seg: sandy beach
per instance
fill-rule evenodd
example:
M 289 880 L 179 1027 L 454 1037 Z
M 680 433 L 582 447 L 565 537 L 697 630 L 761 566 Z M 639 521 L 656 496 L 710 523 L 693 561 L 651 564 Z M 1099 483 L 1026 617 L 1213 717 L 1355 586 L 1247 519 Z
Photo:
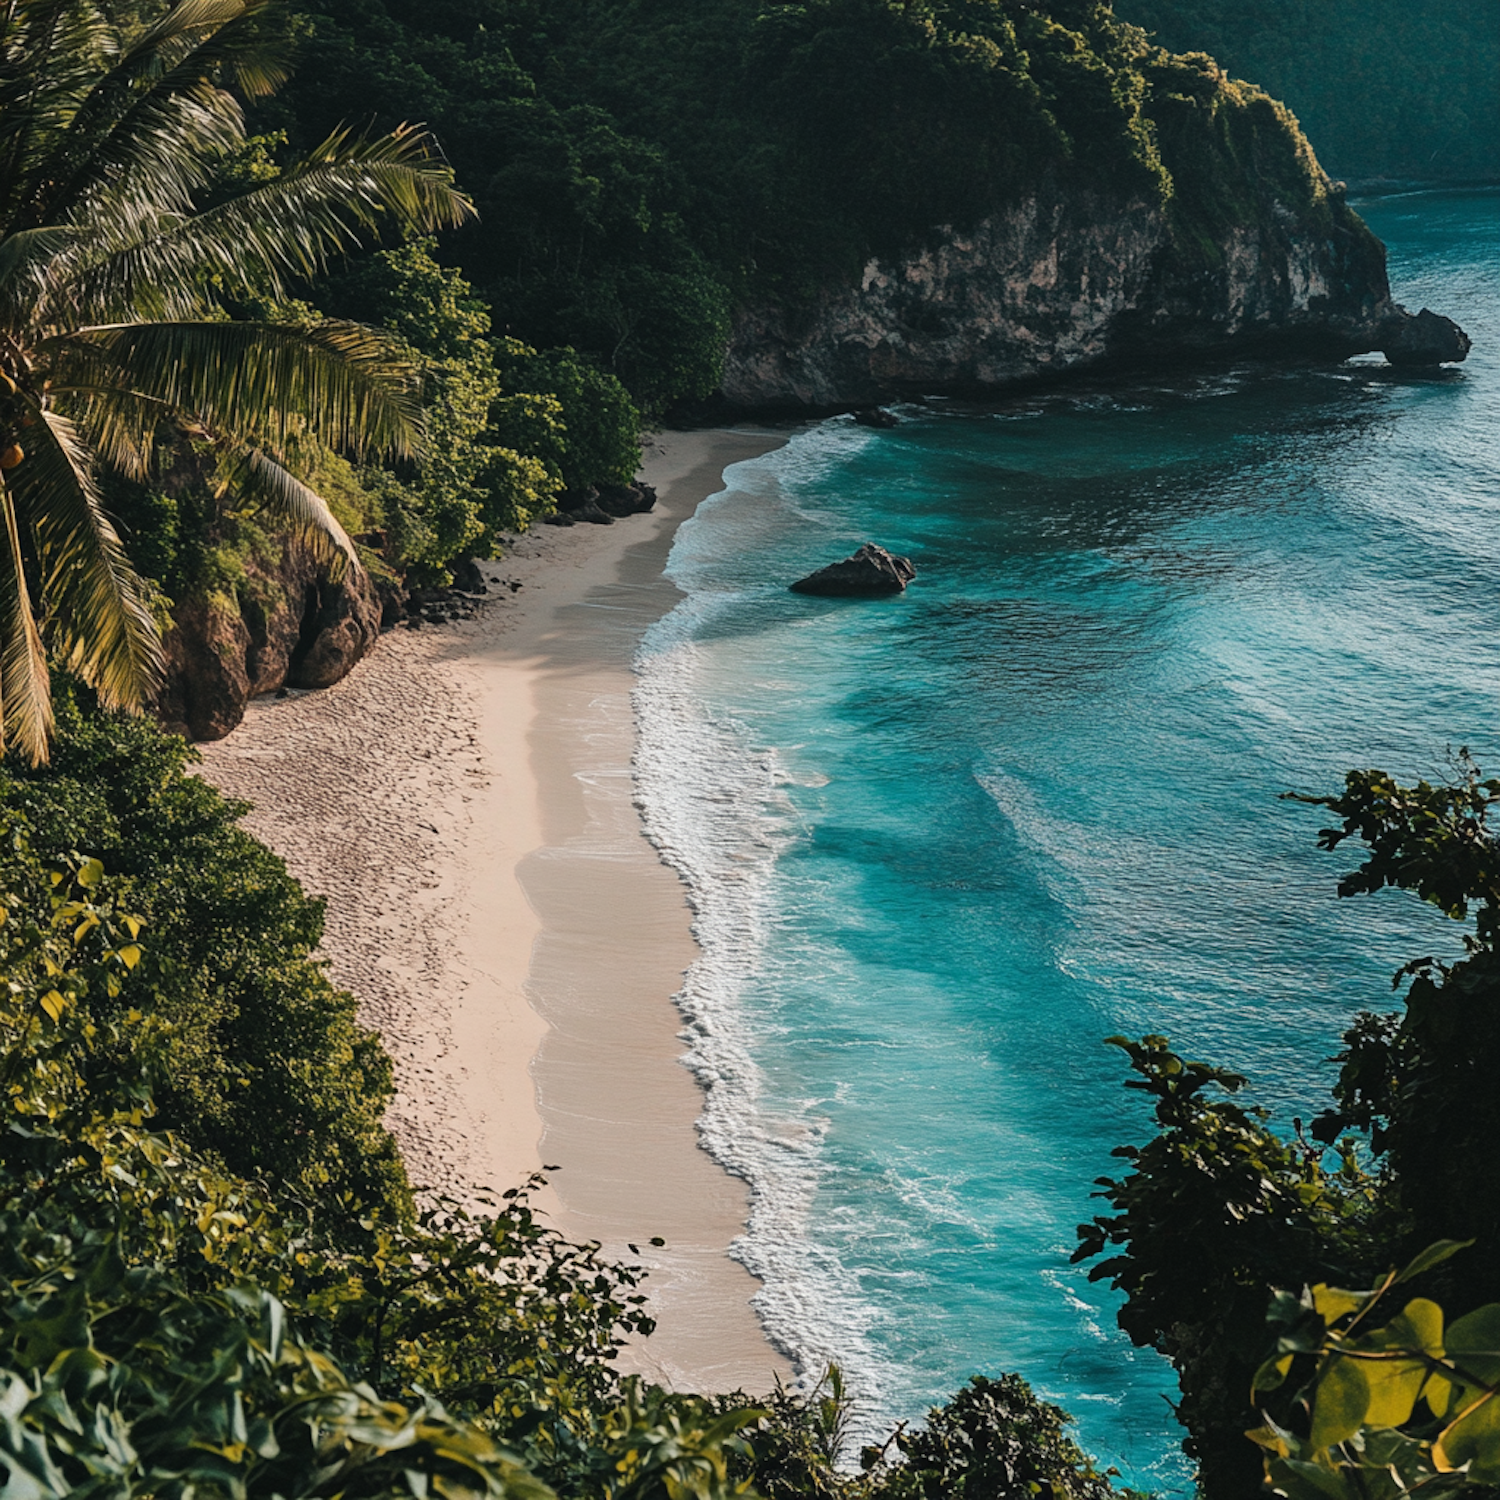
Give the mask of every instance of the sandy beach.
M 631 661 L 643 631 L 681 596 L 661 572 L 677 525 L 722 484 L 723 469 L 781 444 L 784 434 L 746 428 L 660 434 L 646 449 L 643 475 L 660 493 L 655 511 L 606 526 L 538 527 L 486 567 L 491 597 L 471 622 L 388 632 L 368 659 L 335 688 L 253 701 L 239 730 L 203 749 L 203 773 L 225 792 L 254 804 L 245 825 L 284 857 L 305 888 L 328 899 L 324 953 L 335 981 L 353 992 L 394 1058 L 398 1095 L 389 1117 L 417 1186 L 456 1194 L 514 1186 L 545 1163 L 558 1168 L 539 1202 L 563 1233 L 647 1265 L 657 1334 L 625 1354 L 627 1365 L 680 1388 L 764 1390 L 790 1367 L 767 1343 L 748 1303 L 757 1283 L 726 1252 L 745 1222 L 747 1190 L 698 1148 L 694 1127 L 702 1095 L 684 1066 L 674 995 L 695 952 L 683 885 L 645 840 L 632 796 Z

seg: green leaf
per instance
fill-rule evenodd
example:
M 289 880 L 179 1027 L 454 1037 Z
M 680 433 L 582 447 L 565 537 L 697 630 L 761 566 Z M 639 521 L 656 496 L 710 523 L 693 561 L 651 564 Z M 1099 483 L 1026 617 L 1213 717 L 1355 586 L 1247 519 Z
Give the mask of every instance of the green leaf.
M 1322 1451 L 1345 1441 L 1356 1433 L 1364 1423 L 1370 1402 L 1370 1386 L 1358 1361 L 1335 1354 L 1330 1356 L 1318 1385 L 1314 1401 L 1310 1440 L 1313 1450 Z
M 1293 1363 L 1294 1355 L 1286 1354 L 1268 1359 L 1259 1367 L 1252 1381 L 1252 1400 L 1256 1393 L 1277 1389 L 1283 1382 Z
M 1466 1407 L 1465 1413 L 1441 1432 L 1433 1447 L 1433 1459 L 1440 1471 L 1451 1471 L 1468 1465 L 1468 1477 L 1483 1482 L 1500 1479 L 1500 1400 L 1493 1391 Z
M 1447 1356 L 1463 1374 L 1486 1386 L 1500 1383 L 1500 1304 L 1488 1304 L 1460 1318 L 1449 1326 L 1444 1342 Z
M 1464 1240 L 1440 1240 L 1430 1245 L 1416 1256 L 1395 1278 L 1393 1285 L 1412 1279 L 1448 1259 L 1459 1251 L 1475 1243 L 1472 1239 Z
M 1352 1292 L 1320 1284 L 1312 1288 L 1313 1305 L 1316 1311 L 1329 1325 L 1364 1306 L 1371 1296 L 1368 1292 Z
M 1408 1421 L 1429 1369 L 1423 1360 L 1413 1359 L 1359 1362 L 1369 1388 L 1369 1403 L 1360 1425 L 1376 1428 L 1399 1427 Z

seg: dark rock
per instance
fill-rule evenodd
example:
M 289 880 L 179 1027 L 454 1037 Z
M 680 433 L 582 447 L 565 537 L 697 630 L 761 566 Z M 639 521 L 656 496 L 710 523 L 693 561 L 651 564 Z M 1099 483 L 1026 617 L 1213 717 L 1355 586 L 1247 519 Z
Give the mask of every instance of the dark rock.
M 598 490 L 591 486 L 560 491 L 554 499 L 559 512 L 575 513 L 596 502 L 598 497 Z
M 601 510 L 616 518 L 623 518 L 636 513 L 639 497 L 636 487 L 632 485 L 599 487 L 596 503 Z
M 366 570 L 352 570 L 336 583 L 302 545 L 287 540 L 274 564 L 253 556 L 247 561 L 243 602 L 237 609 L 214 597 L 188 597 L 174 608 L 174 622 L 165 639 L 166 670 L 155 710 L 166 726 L 200 741 L 220 739 L 239 725 L 247 699 L 285 687 L 322 688 L 340 680 L 374 645 L 390 606 Z
M 483 573 L 475 559 L 467 558 L 453 564 L 453 587 L 464 592 L 477 593 L 485 593 L 487 586 Z
M 654 508 L 657 498 L 655 487 L 642 484 L 630 484 L 614 486 L 600 486 L 597 492 L 597 506 L 608 514 L 617 518 L 648 512 Z
M 393 627 L 405 618 L 407 597 L 404 585 L 398 579 L 371 576 L 380 610 L 380 627 L 382 631 Z
M 543 517 L 544 523 L 555 526 L 570 527 L 578 523 L 572 515 L 562 510 L 558 510 Z
M 853 414 L 855 422 L 859 425 L 881 429 L 891 429 L 900 425 L 899 420 L 892 412 L 880 407 L 857 408 Z
M 1414 317 L 1397 304 L 1395 312 L 1382 326 L 1380 349 L 1392 365 L 1406 367 L 1462 362 L 1471 349 L 1471 340 L 1455 322 L 1424 308 Z
M 346 676 L 378 640 L 381 613 L 367 574 L 362 571 L 354 578 L 334 584 L 321 577 L 310 580 L 304 591 L 304 608 L 298 643 L 288 660 L 284 680 L 289 687 L 309 689 L 329 687 Z
M 850 557 L 825 567 L 789 586 L 791 591 L 806 594 L 845 597 L 875 597 L 900 593 L 915 576 L 915 569 L 909 559 L 892 555 L 885 549 L 873 544 L 866 544 Z
M 601 509 L 597 503 L 591 501 L 583 506 L 575 509 L 570 513 L 576 521 L 604 525 L 610 525 L 614 523 L 615 518 Z
M 251 634 L 243 619 L 220 608 L 213 600 L 189 598 L 175 608 L 173 626 L 165 637 L 166 674 L 156 707 L 158 715 L 168 729 L 192 739 L 213 740 L 224 737 L 240 724 L 251 688 L 245 660 L 251 645 Z

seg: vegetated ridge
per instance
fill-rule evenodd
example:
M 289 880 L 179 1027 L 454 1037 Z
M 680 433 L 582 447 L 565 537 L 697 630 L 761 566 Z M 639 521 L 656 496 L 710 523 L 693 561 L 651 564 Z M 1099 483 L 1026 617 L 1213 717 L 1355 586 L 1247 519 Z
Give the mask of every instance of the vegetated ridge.
M 1174 51 L 1210 53 L 1237 76 L 1256 80 L 1294 112 L 1330 173 L 1353 181 L 1454 182 L 1500 180 L 1500 11 L 1487 0 L 1427 0 L 1419 6 L 1392 0 L 1262 0 L 1252 7 L 1223 0 L 1121 0 L 1120 16 L 1147 29 L 1158 43 Z
M 481 216 L 448 246 L 507 331 L 535 343 L 568 343 L 620 376 L 648 411 L 718 394 L 731 408 L 829 409 L 920 391 L 978 394 L 1072 370 L 1236 353 L 1332 356 L 1394 346 L 1406 319 L 1390 301 L 1381 248 L 1327 179 L 1291 115 L 1258 87 L 1231 79 L 1207 55 L 1172 56 L 1093 0 L 1035 6 L 1015 0 L 824 0 L 775 6 L 732 0 L 531 3 L 461 0 L 412 25 L 382 0 L 309 0 L 316 92 L 293 83 L 292 108 L 317 130 L 347 112 L 419 107 L 443 138 Z

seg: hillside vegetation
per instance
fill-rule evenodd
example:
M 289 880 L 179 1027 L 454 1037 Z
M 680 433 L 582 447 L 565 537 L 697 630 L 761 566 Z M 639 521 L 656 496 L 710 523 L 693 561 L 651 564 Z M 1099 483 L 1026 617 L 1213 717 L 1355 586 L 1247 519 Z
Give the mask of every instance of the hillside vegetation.
M 796 305 L 834 281 L 851 279 L 869 257 L 912 249 L 942 226 L 968 227 L 1048 177 L 1121 189 L 1172 204 L 1190 250 L 1210 231 L 1260 212 L 1249 185 L 1269 177 L 1298 212 L 1317 205 L 1323 179 L 1294 121 L 1260 90 L 1231 82 L 1205 57 L 1172 57 L 1096 0 L 801 0 L 777 5 L 753 0 L 556 0 L 448 0 L 417 15 L 389 0 L 305 0 L 301 70 L 268 114 L 293 144 L 315 138 L 342 119 L 423 119 L 436 131 L 479 212 L 478 222 L 444 240 L 444 251 L 492 308 L 497 329 L 539 347 L 567 345 L 622 382 L 648 415 L 714 389 L 731 312 L 748 299 L 772 296 Z
M 1489 0 L 1426 0 L 1419 5 L 1389 0 L 1265 0 L 1251 7 L 1224 0 L 1119 0 L 1120 16 L 1149 30 L 1157 42 L 1174 51 L 1208 51 L 1236 76 L 1255 81 L 1289 106 L 1315 144 L 1329 172 L 1348 179 L 1500 180 L 1500 9 Z

